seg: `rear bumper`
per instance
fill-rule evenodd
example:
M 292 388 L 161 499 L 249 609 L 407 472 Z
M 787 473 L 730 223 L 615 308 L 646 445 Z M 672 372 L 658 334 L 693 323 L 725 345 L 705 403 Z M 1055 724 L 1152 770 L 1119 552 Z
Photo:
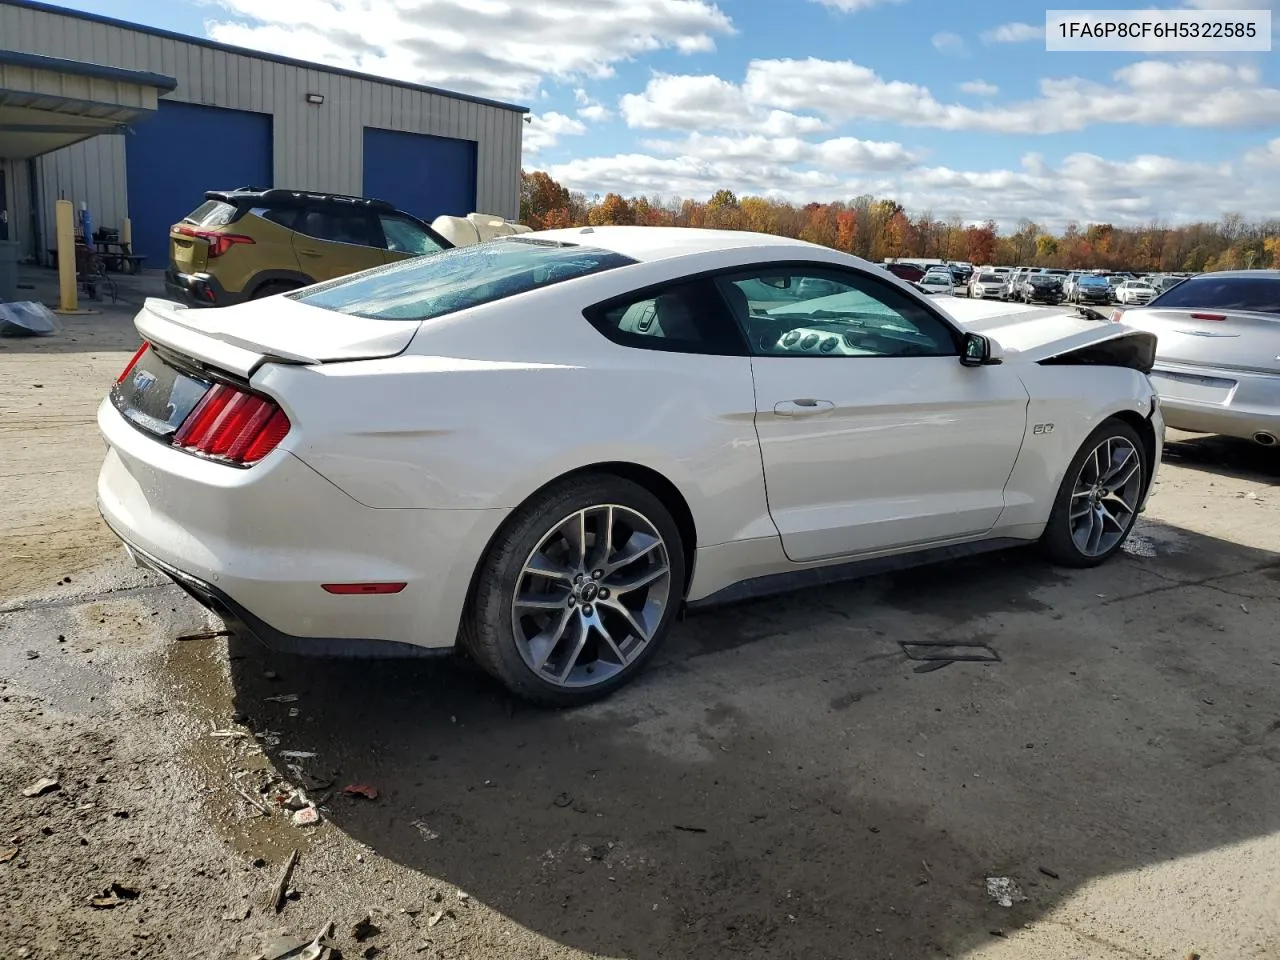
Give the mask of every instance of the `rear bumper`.
M 170 267 L 165 274 L 165 286 L 167 294 L 173 299 L 194 306 L 227 306 L 243 302 L 247 299 L 242 292 L 227 291 L 215 276 L 206 273 L 188 274 L 179 272 Z
M 322 654 L 338 653 L 337 647 L 385 642 L 431 648 L 453 647 L 473 569 L 506 511 L 375 509 L 359 504 L 282 447 L 251 468 L 240 469 L 200 459 L 164 445 L 130 425 L 108 401 L 99 410 L 98 423 L 109 447 L 98 481 L 98 505 L 104 519 L 143 564 L 164 573 L 204 604 L 231 619 L 272 647 Z M 322 590 L 322 583 L 405 582 L 401 593 L 381 595 L 335 595 Z
M 1158 363 L 1151 373 L 1152 381 L 1161 392 L 1161 406 L 1168 426 L 1190 432 L 1209 433 L 1251 440 L 1261 433 L 1280 438 L 1280 376 L 1224 369 L 1192 367 Z M 1168 394 L 1177 391 L 1178 386 L 1169 379 L 1178 376 L 1197 376 L 1235 383 L 1218 403 Z

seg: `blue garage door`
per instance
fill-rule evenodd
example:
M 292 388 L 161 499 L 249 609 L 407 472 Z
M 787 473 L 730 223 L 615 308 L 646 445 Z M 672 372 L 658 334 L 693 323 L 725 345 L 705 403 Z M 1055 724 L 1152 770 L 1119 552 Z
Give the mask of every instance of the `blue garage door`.
M 364 128 L 363 189 L 365 197 L 386 200 L 403 210 L 428 222 L 441 215 L 465 215 L 475 211 L 477 151 L 473 141 L 370 128 Z
M 129 215 L 132 221 L 134 252 L 146 256 L 146 267 L 165 267 L 168 262 L 168 236 L 170 227 L 203 202 L 205 191 L 249 186 L 272 187 L 272 119 L 271 115 L 161 100 L 156 114 L 135 124 L 133 134 L 127 137 L 126 158 Z

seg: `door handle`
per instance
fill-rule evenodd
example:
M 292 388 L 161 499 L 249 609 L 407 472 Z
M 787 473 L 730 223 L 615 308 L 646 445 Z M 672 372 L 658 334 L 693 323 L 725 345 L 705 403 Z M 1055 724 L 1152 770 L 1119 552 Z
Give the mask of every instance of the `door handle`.
M 298 248 L 297 252 L 302 255 L 310 257 L 319 257 L 323 255 L 321 251 L 313 249 L 303 248 Z
M 834 403 L 830 401 L 806 398 L 779 402 L 773 407 L 775 416 L 795 418 L 818 416 L 830 413 L 834 410 Z

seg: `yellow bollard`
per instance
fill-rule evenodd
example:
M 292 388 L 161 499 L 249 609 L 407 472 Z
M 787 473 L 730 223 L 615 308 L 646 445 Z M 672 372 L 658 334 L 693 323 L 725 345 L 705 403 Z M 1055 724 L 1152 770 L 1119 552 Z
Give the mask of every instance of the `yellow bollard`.
M 67 200 L 58 200 L 55 204 L 56 246 L 59 277 L 60 301 L 59 310 L 65 312 L 75 312 L 78 308 L 78 294 L 76 280 L 76 258 L 74 232 L 74 208 L 72 202 Z

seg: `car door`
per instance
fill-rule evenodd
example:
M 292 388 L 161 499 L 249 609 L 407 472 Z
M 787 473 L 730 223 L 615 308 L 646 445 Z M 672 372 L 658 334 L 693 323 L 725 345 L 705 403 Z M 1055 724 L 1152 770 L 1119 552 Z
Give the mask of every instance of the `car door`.
M 323 206 L 308 207 L 295 221 L 294 250 L 297 255 L 300 269 L 316 281 L 332 279 L 384 264 L 385 243 L 380 225 L 373 214 L 365 210 Z
M 803 265 L 768 265 L 716 279 L 750 342 L 756 397 L 756 415 L 770 512 L 789 558 L 803 562 L 976 537 L 993 528 L 1004 506 L 1004 490 L 1025 432 L 1028 395 L 1011 365 L 968 367 L 959 362 L 961 334 L 923 299 L 868 274 L 844 268 Z M 768 297 L 752 296 L 761 287 L 772 292 Z

